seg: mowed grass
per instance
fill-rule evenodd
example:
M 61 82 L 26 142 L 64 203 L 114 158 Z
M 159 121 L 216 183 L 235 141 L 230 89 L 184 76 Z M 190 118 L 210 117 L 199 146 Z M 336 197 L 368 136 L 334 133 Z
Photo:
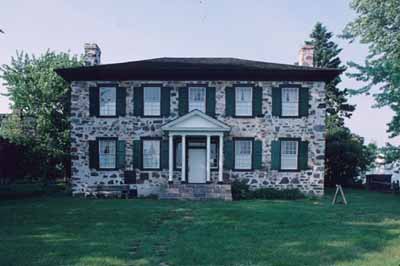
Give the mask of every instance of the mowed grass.
M 117 266 L 140 265 L 183 265 L 284 266 L 317 265 L 398 266 L 400 262 L 400 196 L 362 191 L 353 191 L 345 190 L 349 202 L 348 206 L 341 205 L 331 206 L 332 190 L 321 200 L 281 201 L 199 202 L 187 202 L 144 200 L 90 200 L 62 197 L 13 200 L 0 202 L 0 265 L 56 266 L 60 265 L 83 266 L 102 265 Z

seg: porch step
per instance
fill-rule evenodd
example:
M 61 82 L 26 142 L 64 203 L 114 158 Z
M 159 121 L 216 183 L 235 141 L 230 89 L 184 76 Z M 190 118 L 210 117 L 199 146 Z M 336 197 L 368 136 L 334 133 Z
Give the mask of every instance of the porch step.
M 200 200 L 214 199 L 232 201 L 231 184 L 168 184 L 161 192 L 159 195 L 159 199 L 177 199 Z

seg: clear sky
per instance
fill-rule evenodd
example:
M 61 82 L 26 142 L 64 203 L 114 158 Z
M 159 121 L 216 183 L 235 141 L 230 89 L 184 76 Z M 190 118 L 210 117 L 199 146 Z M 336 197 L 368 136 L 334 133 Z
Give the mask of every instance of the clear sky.
M 349 6 L 349 0 L 278 0 L 143 0 L 109 1 L 95 0 L 91 1 L 73 0 L 62 1 L 52 0 L 10 0 L 2 2 L 0 9 L 0 26 L 7 34 L 0 34 L 0 65 L 9 63 L 16 50 L 22 50 L 39 55 L 49 49 L 57 51 L 70 51 L 74 54 L 82 54 L 84 42 L 95 42 L 102 48 L 102 64 L 168 56 L 217 57 L 237 57 L 247 59 L 293 64 L 297 60 L 298 50 L 309 35 L 315 23 L 319 21 L 326 25 L 331 32 L 340 33 L 344 27 L 355 15 Z M 371 108 L 375 101 L 369 96 L 357 96 L 351 98 L 351 102 L 358 105 L 353 118 L 347 121 L 347 125 L 356 133 L 364 137 L 368 142 L 374 141 L 381 145 L 388 141 L 394 144 L 400 144 L 400 139 L 389 139 L 386 130 L 393 113 L 387 108 L 379 109 Z M 343 40 L 335 39 L 343 49 L 341 56 L 343 62 L 351 61 L 362 62 L 367 53 L 367 48 L 358 44 L 348 44 Z M 344 77 L 341 87 L 353 88 L 361 86 L 354 81 Z M 8 99 L 0 96 L 0 112 L 9 112 Z M 0 92 L 5 92 L 4 86 L 0 85 Z

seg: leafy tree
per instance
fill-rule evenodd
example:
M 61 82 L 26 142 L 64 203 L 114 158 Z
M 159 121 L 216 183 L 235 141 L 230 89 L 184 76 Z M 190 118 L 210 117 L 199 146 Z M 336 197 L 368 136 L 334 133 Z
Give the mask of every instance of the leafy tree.
M 67 165 L 69 161 L 69 125 L 68 121 L 69 105 L 69 85 L 60 77 L 54 71 L 55 68 L 72 67 L 81 65 L 81 60 L 67 53 L 57 53 L 49 51 L 39 57 L 31 56 L 24 52 L 17 53 L 16 57 L 12 57 L 10 65 L 3 65 L 0 69 L 2 73 L 1 77 L 5 80 L 5 85 L 8 91 L 5 95 L 9 96 L 12 103 L 11 108 L 14 114 L 2 124 L 0 134 L 14 143 L 31 146 L 32 151 L 42 155 L 46 153 L 46 157 L 43 162 L 45 166 L 43 169 L 54 171 L 62 165 Z M 44 175 L 47 177 L 51 174 L 45 171 Z M 64 167 L 67 172 L 69 167 Z
M 343 32 L 342 37 L 352 42 L 357 39 L 363 44 L 367 44 L 369 53 L 363 65 L 352 62 L 348 64 L 356 71 L 348 75 L 358 80 L 368 82 L 366 85 L 354 91 L 356 93 L 369 93 L 374 86 L 378 87 L 379 91 L 374 94 L 377 103 L 376 107 L 388 106 L 396 113 L 388 125 L 388 132 L 390 132 L 392 137 L 400 135 L 400 0 L 353 0 L 350 5 L 358 15 L 353 21 L 347 24 Z
M 375 153 L 373 145 L 369 146 L 364 145 L 364 139 L 356 134 L 351 133 L 348 128 L 340 127 L 336 127 L 336 128 L 329 130 L 327 134 L 326 161 L 326 172 L 325 181 L 326 185 L 333 185 L 337 184 L 346 185 L 352 185 L 354 182 L 354 177 L 360 175 L 362 171 L 365 171 L 374 159 L 376 154 Z
M 343 68 L 343 66 L 339 55 L 342 50 L 337 44 L 332 41 L 333 33 L 328 31 L 326 27 L 319 22 L 317 22 L 310 36 L 310 40 L 306 41 L 306 44 L 314 46 L 314 66 L 318 67 L 337 68 Z M 330 127 L 343 126 L 345 117 L 349 118 L 356 107 L 348 103 L 347 95 L 348 95 L 347 90 L 342 90 L 337 87 L 342 78 L 338 77 L 326 85 L 327 122 L 328 129 Z
M 381 153 L 384 155 L 385 161 L 387 163 L 391 163 L 400 159 L 400 148 L 389 143 L 385 143 L 387 144 L 385 146 L 380 148 L 379 151 Z

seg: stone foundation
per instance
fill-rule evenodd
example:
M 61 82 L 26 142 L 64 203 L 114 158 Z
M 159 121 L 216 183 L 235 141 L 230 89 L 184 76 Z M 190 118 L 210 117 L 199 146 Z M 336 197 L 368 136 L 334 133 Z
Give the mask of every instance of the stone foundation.
M 170 199 L 179 200 L 183 199 L 188 200 L 204 200 L 208 199 L 223 200 L 231 201 L 232 199 L 231 186 L 226 184 L 168 184 L 162 188 L 158 198 L 163 199 Z

